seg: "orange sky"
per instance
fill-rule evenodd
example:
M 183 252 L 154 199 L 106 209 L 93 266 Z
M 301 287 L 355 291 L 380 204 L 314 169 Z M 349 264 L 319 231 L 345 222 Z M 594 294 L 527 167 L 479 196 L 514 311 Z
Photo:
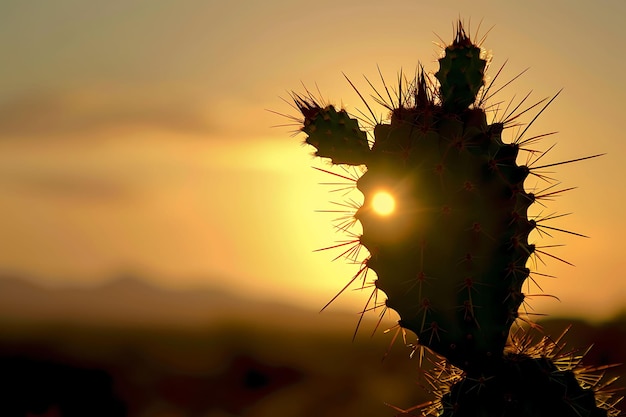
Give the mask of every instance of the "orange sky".
M 579 187 L 548 207 L 549 212 L 574 213 L 557 224 L 591 236 L 590 240 L 561 235 L 554 242 L 568 245 L 554 251 L 576 265 L 575 269 L 552 261 L 540 271 L 560 276 L 557 280 L 539 282 L 547 293 L 558 295 L 561 301 L 537 299 L 533 304 L 539 312 L 604 317 L 626 305 L 626 263 L 620 249 L 626 226 L 623 216 L 626 144 L 618 127 L 626 92 L 623 81 L 625 34 L 621 29 L 626 3 L 610 0 L 597 7 L 590 2 L 534 1 L 516 3 L 447 1 L 445 6 L 413 1 L 304 2 L 294 1 L 244 2 L 138 1 L 84 2 L 61 0 L 53 2 L 1 2 L 0 7 L 0 51 L 4 51 L 0 86 L 0 270 L 49 285 L 98 283 L 129 271 L 167 287 L 222 286 L 250 295 L 321 308 L 347 281 L 357 266 L 331 261 L 335 254 L 311 252 L 343 238 L 332 231 L 331 216 L 313 210 L 329 208 L 329 195 L 316 183 L 328 180 L 310 167 L 324 165 L 310 156 L 311 149 L 300 146 L 303 137 L 290 138 L 289 128 L 270 128 L 287 121 L 264 110 L 293 111 L 278 97 L 287 97 L 287 91 L 317 86 L 326 98 L 351 110 L 364 107 L 341 74 L 345 72 L 364 92 L 369 93 L 363 74 L 375 80 L 378 66 L 391 81 L 401 67 L 412 73 L 419 60 L 429 71 L 436 71 L 437 36 L 450 41 L 453 21 L 459 16 L 472 20 L 473 29 L 482 18 L 481 34 L 494 25 L 483 46 L 493 53 L 492 73 L 508 58 L 503 79 L 511 78 L 528 66 L 531 70 L 497 96 L 505 101 L 533 90 L 535 100 L 565 90 L 536 124 L 533 132 L 560 131 L 544 145 L 558 144 L 545 159 L 546 163 L 606 152 L 602 159 L 558 168 L 556 175 L 564 187 Z M 335 308 L 359 309 L 367 294 L 351 293 L 338 300 Z

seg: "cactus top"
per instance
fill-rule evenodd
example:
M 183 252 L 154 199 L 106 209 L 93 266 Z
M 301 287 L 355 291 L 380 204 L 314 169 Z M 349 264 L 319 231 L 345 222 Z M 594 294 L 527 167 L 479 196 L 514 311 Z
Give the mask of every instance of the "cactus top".
M 440 84 L 440 96 L 443 107 L 452 111 L 460 111 L 474 103 L 480 89 L 484 84 L 484 73 L 487 63 L 485 59 L 481 58 L 481 49 L 471 41 L 464 31 L 463 27 L 459 25 L 456 36 L 452 44 L 446 47 L 444 56 L 439 59 L 440 69 L 435 75 Z

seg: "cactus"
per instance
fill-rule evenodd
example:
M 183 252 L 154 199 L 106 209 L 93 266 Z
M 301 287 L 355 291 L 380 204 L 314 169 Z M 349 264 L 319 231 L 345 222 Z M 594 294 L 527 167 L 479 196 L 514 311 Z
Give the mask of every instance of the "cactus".
M 527 127 L 509 144 L 502 140 L 502 132 L 516 120 L 515 110 L 498 121 L 488 123 L 485 104 L 491 84 L 484 83 L 488 60 L 458 22 L 454 41 L 444 49 L 433 83 L 422 68 L 411 84 L 399 87 L 396 100 L 385 101 L 377 91 L 378 101 L 385 104 L 390 112 L 389 120 L 373 122 L 373 142 L 369 145 L 366 131 L 344 109 L 337 111 L 333 105 L 322 106 L 313 96 L 292 95 L 302 117 L 300 130 L 307 135 L 306 142 L 316 148 L 316 155 L 337 164 L 365 166 L 367 171 L 355 181 L 365 200 L 353 216 L 361 223 L 363 231 L 357 242 L 370 252 L 361 270 L 370 269 L 376 273 L 375 291 L 382 290 L 387 297 L 385 305 L 398 313 L 400 326 L 415 333 L 421 345 L 445 359 L 446 366 L 458 367 L 462 373 L 439 399 L 438 406 L 429 410 L 447 416 L 605 416 L 615 410 L 597 406 L 593 390 L 578 383 L 574 370 L 557 366 L 554 358 L 536 351 L 512 352 L 509 335 L 525 297 L 521 288 L 532 272 L 527 266 L 530 256 L 549 255 L 528 241 L 530 231 L 545 228 L 559 230 L 542 224 L 528 215 L 528 208 L 541 196 L 525 191 L 524 182 L 534 169 L 516 163 L 523 144 L 534 139 L 523 139 Z M 375 210 L 375 201 L 381 191 L 393 196 L 396 205 L 393 213 L 383 215 Z M 539 114 L 551 103 L 555 96 L 540 110 Z

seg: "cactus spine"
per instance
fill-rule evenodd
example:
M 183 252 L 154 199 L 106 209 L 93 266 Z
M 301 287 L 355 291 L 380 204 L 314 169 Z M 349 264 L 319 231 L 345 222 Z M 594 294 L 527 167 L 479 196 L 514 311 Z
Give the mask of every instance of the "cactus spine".
M 294 95 L 295 102 L 303 117 L 302 131 L 307 135 L 306 142 L 316 148 L 316 155 L 330 159 L 333 164 L 366 165 L 367 171 L 355 182 L 365 201 L 354 215 L 364 229 L 359 241 L 371 253 L 364 266 L 376 272 L 375 286 L 387 295 L 386 305 L 400 314 L 399 326 L 416 333 L 420 343 L 462 370 L 464 375 L 441 399 L 440 416 L 605 416 L 606 411 L 596 406 L 593 390 L 581 387 L 571 371 L 559 369 L 548 357 L 507 350 L 507 338 L 524 298 L 522 286 L 531 272 L 525 265 L 537 248 L 528 242 L 529 233 L 539 225 L 527 215 L 536 197 L 524 189 L 524 182 L 531 170 L 526 166 L 516 164 L 521 141 L 503 142 L 501 135 L 511 118 L 489 124 L 482 101 L 487 91 L 484 80 L 487 63 L 479 48 L 467 35 L 459 21 L 454 41 L 446 47 L 435 76 L 439 85 L 433 85 L 422 71 L 406 92 L 398 91 L 398 103 L 388 103 L 390 114 L 388 122 L 375 124 L 373 131 L 374 141 L 370 148 L 365 131 L 343 110 L 338 111 L 331 105 L 322 107 L 313 98 Z M 382 190 L 394 196 L 396 207 L 392 214 L 384 216 L 374 210 L 375 196 Z

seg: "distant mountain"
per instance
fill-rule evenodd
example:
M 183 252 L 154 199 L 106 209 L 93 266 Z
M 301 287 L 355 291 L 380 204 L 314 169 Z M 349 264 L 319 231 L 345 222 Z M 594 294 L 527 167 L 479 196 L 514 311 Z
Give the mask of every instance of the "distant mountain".
M 250 318 L 283 320 L 288 321 L 309 319 L 320 315 L 293 307 L 243 298 L 219 289 L 179 290 L 168 290 L 156 287 L 138 278 L 126 277 L 111 281 L 98 287 L 81 288 L 73 287 L 47 288 L 19 278 L 3 277 L 0 281 L 0 320 L 9 320 L 47 322 L 65 322 L 143 325 L 200 325 L 229 319 L 233 320 Z

